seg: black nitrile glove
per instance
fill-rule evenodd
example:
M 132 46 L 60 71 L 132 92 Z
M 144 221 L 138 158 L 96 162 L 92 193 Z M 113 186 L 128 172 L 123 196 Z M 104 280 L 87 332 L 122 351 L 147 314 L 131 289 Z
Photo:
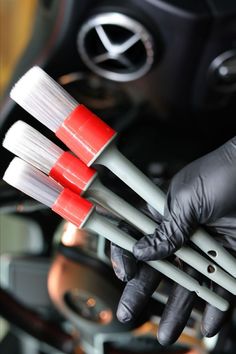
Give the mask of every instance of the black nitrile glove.
M 112 260 L 117 259 L 113 263 L 116 274 L 124 274 L 119 278 L 128 281 L 118 307 L 118 318 L 122 321 L 126 321 L 136 316 L 141 312 L 153 291 L 160 281 L 161 275 L 157 273 L 156 278 L 153 270 L 136 260 L 143 261 L 162 259 L 172 254 L 184 244 L 199 225 L 204 225 L 208 231 L 212 235 L 225 247 L 232 252 L 236 252 L 236 138 L 233 138 L 218 149 L 193 162 L 180 171 L 172 180 L 167 196 L 167 200 L 164 217 L 153 235 L 148 235 L 139 240 L 134 247 L 134 254 L 136 259 L 126 253 L 124 258 L 122 250 L 113 245 L 111 254 Z M 159 342 L 166 345 L 173 343 L 181 333 L 188 319 L 197 296 L 178 285 L 175 285 L 162 316 L 158 336 Z M 227 313 L 222 312 L 210 305 L 207 305 L 202 320 L 202 334 L 211 337 L 218 332 L 227 317 Z M 232 302 L 234 297 L 225 290 L 217 286 L 216 291 Z M 186 271 L 199 280 L 200 275 L 190 267 L 186 267 Z M 145 275 L 140 275 L 142 268 Z M 129 262 L 125 262 L 128 256 Z

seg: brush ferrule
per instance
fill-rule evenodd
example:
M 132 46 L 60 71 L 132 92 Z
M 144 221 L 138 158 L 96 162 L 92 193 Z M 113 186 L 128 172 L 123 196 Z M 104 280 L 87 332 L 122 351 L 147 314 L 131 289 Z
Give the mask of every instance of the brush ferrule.
M 116 132 L 104 122 L 83 105 L 78 105 L 72 112 L 64 121 L 63 123 L 56 132 L 56 136 L 68 146 L 70 150 L 74 152 L 86 165 L 90 166 L 109 143 L 115 138 Z
M 68 152 L 64 152 L 58 159 L 55 164 L 52 168 L 49 173 L 50 177 L 51 177 L 58 182 L 63 186 L 70 189 L 74 192 L 78 194 L 82 194 L 89 186 L 97 175 L 97 172 L 93 169 L 88 167 L 79 159 Z
M 68 189 L 64 189 L 60 194 L 55 202 L 52 207 L 52 210 L 68 221 L 80 228 L 82 228 L 85 223 L 91 214 L 94 208 L 93 204 L 87 200 L 81 197 Z

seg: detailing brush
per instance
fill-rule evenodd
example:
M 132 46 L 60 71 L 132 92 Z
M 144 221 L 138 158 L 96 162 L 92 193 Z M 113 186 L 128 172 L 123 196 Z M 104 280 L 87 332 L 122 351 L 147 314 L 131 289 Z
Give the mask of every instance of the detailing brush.
M 87 229 L 100 234 L 109 240 L 115 243 L 119 246 L 131 252 L 135 242 L 133 238 L 116 227 L 104 218 L 95 212 L 93 204 L 72 191 L 63 187 L 34 167 L 18 158 L 14 158 L 5 172 L 3 179 L 11 185 L 51 208 L 55 212 L 78 227 Z M 189 290 L 195 292 L 203 299 L 222 311 L 226 311 L 229 305 L 227 301 L 216 294 L 209 289 L 201 285 L 193 278 L 176 267 L 172 264 L 165 260 L 146 262 L 152 267 Z
M 55 144 L 29 125 L 22 121 L 18 121 L 9 129 L 3 142 L 3 146 L 21 158 L 42 171 L 47 174 L 63 186 L 101 205 L 105 208 L 120 216 L 137 228 L 145 234 L 152 234 L 158 225 L 153 221 L 107 188 L 101 183 L 95 170 L 86 166 L 83 162 L 74 156 L 69 152 L 65 152 Z M 236 294 L 236 280 L 198 253 L 187 246 L 184 246 L 175 253 L 179 258 L 196 269 L 207 277 L 234 294 Z
M 114 144 L 114 140 L 116 132 L 88 109 L 74 99 L 58 84 L 46 73 L 40 67 L 33 67 L 18 81 L 9 95 L 19 104 L 37 119 L 55 133 L 57 137 L 67 145 L 83 162 L 89 166 L 95 163 L 106 166 L 149 204 L 163 216 L 165 199 L 164 193 L 156 186 L 124 156 L 119 152 Z M 229 273 L 236 277 L 235 259 L 220 245 L 203 230 L 199 228 L 191 237 L 191 241 L 204 252 Z

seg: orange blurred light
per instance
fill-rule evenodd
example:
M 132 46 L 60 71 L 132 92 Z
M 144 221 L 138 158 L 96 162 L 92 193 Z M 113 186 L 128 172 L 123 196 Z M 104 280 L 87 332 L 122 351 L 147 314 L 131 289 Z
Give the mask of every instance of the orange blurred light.
M 110 322 L 111 321 L 113 316 L 112 317 L 112 312 L 109 310 L 102 310 L 99 314 L 99 318 L 101 322 L 101 323 L 106 324 Z
M 90 307 L 94 307 L 96 304 L 96 300 L 93 298 L 89 298 L 86 303 L 87 303 L 87 306 Z

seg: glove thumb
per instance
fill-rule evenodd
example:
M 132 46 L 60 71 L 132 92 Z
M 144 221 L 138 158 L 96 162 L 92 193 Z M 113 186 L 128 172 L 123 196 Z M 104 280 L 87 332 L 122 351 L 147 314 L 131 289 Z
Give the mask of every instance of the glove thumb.
M 171 255 L 179 249 L 188 239 L 191 234 L 197 226 L 195 209 L 189 194 L 184 192 L 172 199 L 170 193 L 168 197 L 165 214 L 160 224 L 158 225 L 153 234 L 143 237 L 134 245 L 133 252 L 135 257 L 139 260 L 143 261 L 163 259 Z

